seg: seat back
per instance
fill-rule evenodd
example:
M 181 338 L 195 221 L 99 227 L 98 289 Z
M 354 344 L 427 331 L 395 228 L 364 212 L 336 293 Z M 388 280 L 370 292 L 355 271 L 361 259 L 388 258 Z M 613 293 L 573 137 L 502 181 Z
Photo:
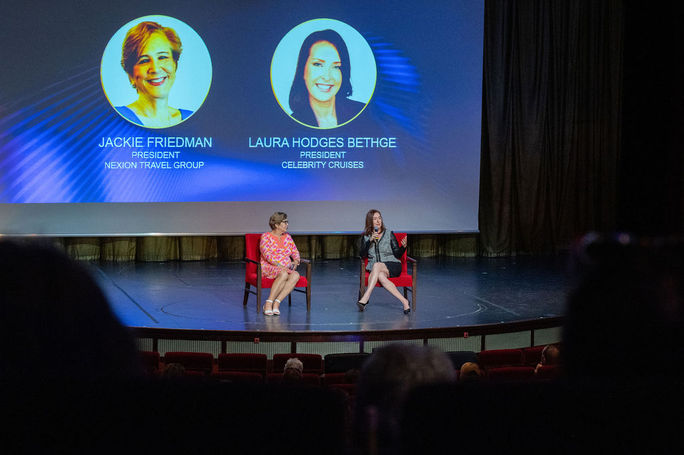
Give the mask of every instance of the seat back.
M 487 378 L 491 381 L 496 382 L 513 381 L 511 382 L 520 381 L 528 381 L 534 377 L 534 368 L 526 366 L 509 366 L 507 367 L 490 368 L 487 372 Z
M 370 354 L 366 353 L 335 353 L 333 354 L 326 354 L 324 358 L 325 373 L 345 373 L 350 370 L 355 369 L 360 370 L 364 362 Z
M 220 381 L 233 383 L 238 384 L 260 384 L 264 382 L 264 376 L 258 373 L 253 372 L 235 371 L 218 371 L 214 376 Z
M 261 235 L 262 234 L 248 233 L 245 236 L 245 258 L 258 262 L 260 261 L 260 251 L 259 247 Z M 246 278 L 252 274 L 256 273 L 257 269 L 257 265 L 251 262 L 247 262 L 245 272 L 246 270 Z
M 205 375 L 209 375 L 213 369 L 213 355 L 210 353 L 184 352 L 166 352 L 164 356 L 164 363 L 167 365 L 171 363 L 179 363 L 185 368 L 186 373 L 194 371 L 196 372 L 200 372 Z
M 258 373 L 265 377 L 267 370 L 267 358 L 266 354 L 252 353 L 220 353 L 217 360 L 218 367 L 218 371 L 234 371 Z
M 160 354 L 155 351 L 138 351 L 141 363 L 144 370 L 148 375 L 158 375 L 160 371 Z
M 541 365 L 537 370 L 535 377 L 540 380 L 554 380 L 560 378 L 562 373 L 561 366 L 559 365 Z
M 321 377 L 321 381 L 323 385 L 338 384 L 348 384 L 347 377 L 346 373 L 326 373 Z
M 282 373 L 287 360 L 294 357 L 298 358 L 303 363 L 303 373 L 310 373 L 319 375 L 323 373 L 323 367 L 322 369 L 323 361 L 322 356 L 319 354 L 289 353 L 291 354 L 273 354 L 272 371 L 275 373 Z
M 478 364 L 485 369 L 508 366 L 522 366 L 523 359 L 522 350 L 520 349 L 500 349 L 496 350 L 486 350 L 478 353 Z
M 470 351 L 449 351 L 445 352 L 450 359 L 456 371 L 460 371 L 462 365 L 467 362 L 478 363 L 478 357 L 476 352 Z
M 321 386 L 321 380 L 320 375 L 312 373 L 303 373 L 302 378 L 296 383 L 304 386 Z M 267 383 L 272 384 L 285 384 L 283 373 L 278 373 L 274 372 L 267 375 Z
M 403 274 L 407 274 L 407 251 L 405 250 L 401 258 L 400 259 L 402 266 L 401 273 Z M 395 231 L 394 235 L 400 246 L 402 241 L 407 235 L 406 233 L 396 233 Z M 363 257 L 364 265 L 364 270 L 366 267 L 368 262 L 368 258 L 366 256 L 364 259 Z
M 535 346 L 533 347 L 523 348 L 523 364 L 526 366 L 536 366 L 541 360 L 541 354 L 545 346 Z

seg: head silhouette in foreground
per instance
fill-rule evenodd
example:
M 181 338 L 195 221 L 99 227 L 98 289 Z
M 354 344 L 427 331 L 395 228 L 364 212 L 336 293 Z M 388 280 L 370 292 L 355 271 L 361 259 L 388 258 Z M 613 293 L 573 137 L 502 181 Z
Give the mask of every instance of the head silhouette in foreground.
M 563 337 L 564 344 L 563 359 L 569 377 L 608 380 L 654 379 L 672 377 L 680 374 L 684 352 L 684 343 L 681 336 L 684 321 L 682 284 L 684 255 L 683 242 L 678 239 L 637 239 L 625 234 L 609 235 L 588 234 L 576 244 L 572 252 L 572 265 L 576 282 L 568 298 L 567 314 Z M 654 367 L 638 368 L 639 364 L 645 362 Z
M 140 377 L 141 371 L 133 339 L 112 312 L 104 295 L 86 269 L 53 247 L 43 243 L 18 242 L 3 240 L 0 244 L 0 304 L 2 332 L 0 378 L 13 381 L 82 380 L 120 380 Z

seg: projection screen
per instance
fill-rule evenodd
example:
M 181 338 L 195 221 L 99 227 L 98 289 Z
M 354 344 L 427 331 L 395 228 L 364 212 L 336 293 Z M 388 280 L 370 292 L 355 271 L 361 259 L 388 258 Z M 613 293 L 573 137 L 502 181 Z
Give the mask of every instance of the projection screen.
M 368 209 L 380 209 L 389 228 L 409 232 L 477 232 L 484 2 L 471 0 L 370 2 L 364 1 L 211 1 L 185 2 L 170 0 L 162 2 L 2 2 L 0 20 L 4 69 L 0 74 L 0 235 L 102 236 L 164 234 L 238 234 L 268 230 L 267 219 L 275 211 L 287 211 L 292 233 L 359 233 Z

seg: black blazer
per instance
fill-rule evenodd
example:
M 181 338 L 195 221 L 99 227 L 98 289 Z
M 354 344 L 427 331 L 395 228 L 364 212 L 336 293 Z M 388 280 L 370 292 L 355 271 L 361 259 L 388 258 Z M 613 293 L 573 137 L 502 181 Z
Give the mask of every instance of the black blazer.
M 345 123 L 355 116 L 365 107 L 364 103 L 348 99 L 349 98 L 336 98 L 336 104 L 335 108 L 337 117 L 338 125 Z M 296 110 L 293 110 L 292 117 L 305 124 L 316 127 L 318 126 L 318 124 L 314 114 L 307 102 L 306 105 Z

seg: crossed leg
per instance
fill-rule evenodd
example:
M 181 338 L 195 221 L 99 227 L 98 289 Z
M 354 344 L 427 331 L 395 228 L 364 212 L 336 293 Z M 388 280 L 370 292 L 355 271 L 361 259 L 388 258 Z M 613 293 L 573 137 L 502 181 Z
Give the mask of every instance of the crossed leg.
M 274 299 L 278 297 L 285 286 L 288 280 L 288 275 L 286 271 L 281 271 L 277 276 L 274 281 L 271 287 L 268 299 L 264 306 L 265 311 L 272 310 L 273 306 Z
M 364 294 L 359 301 L 360 303 L 365 304 L 369 301 L 370 296 L 378 282 L 394 296 L 402 302 L 404 311 L 410 307 L 409 302 L 389 279 L 389 271 L 384 263 L 376 262 L 373 266 L 369 274 L 368 281 L 368 285 Z
M 380 274 L 379 281 L 383 287 L 387 290 L 394 296 L 401 301 L 403 305 L 403 309 L 406 310 L 410 308 L 409 302 L 389 279 L 389 275 Z
M 291 293 L 299 280 L 300 276 L 298 272 L 294 271 L 288 275 L 286 272 L 281 272 L 281 274 L 285 274 L 286 276 L 282 286 L 279 291 L 273 305 L 273 309 L 278 309 L 281 301 Z
M 359 300 L 360 303 L 365 304 L 369 301 L 371 293 L 373 292 L 381 274 L 385 275 L 387 277 L 389 276 L 389 272 L 385 264 L 380 262 L 376 262 L 369 273 L 368 284 L 366 290 L 364 294 Z

